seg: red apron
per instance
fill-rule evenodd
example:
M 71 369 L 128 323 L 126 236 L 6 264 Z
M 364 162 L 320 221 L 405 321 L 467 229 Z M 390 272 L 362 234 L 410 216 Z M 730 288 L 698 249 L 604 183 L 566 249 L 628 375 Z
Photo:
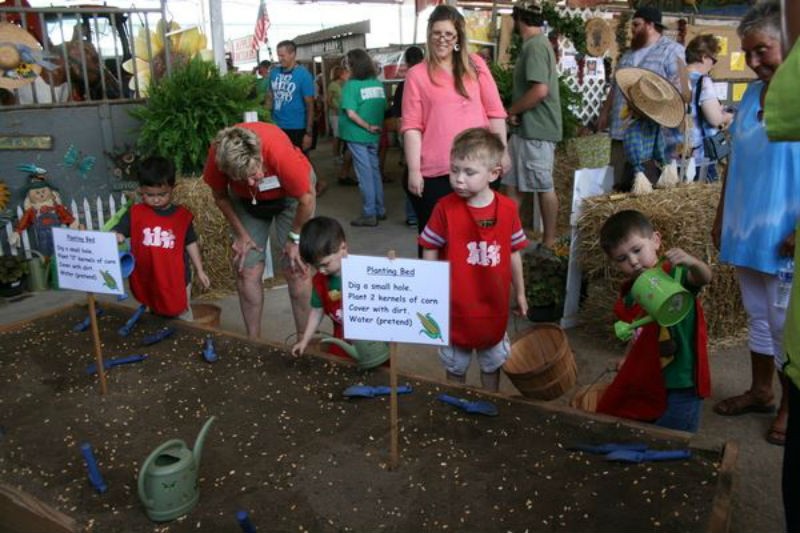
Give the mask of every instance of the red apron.
M 131 207 L 131 251 L 136 261 L 134 270 L 130 277 L 130 288 L 135 298 L 159 315 L 174 317 L 183 313 L 189 306 L 186 291 L 185 266 L 185 237 L 193 217 L 187 209 L 180 205 L 169 217 L 156 214 L 152 208 L 143 204 L 137 204 Z

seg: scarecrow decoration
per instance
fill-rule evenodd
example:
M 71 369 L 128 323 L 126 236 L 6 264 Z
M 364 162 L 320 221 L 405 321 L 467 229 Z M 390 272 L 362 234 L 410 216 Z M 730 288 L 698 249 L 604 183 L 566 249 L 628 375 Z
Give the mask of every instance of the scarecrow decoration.
M 22 87 L 34 81 L 40 74 L 43 68 L 50 70 L 55 69 L 56 65 L 44 59 L 41 46 L 33 36 L 19 26 L 8 22 L 0 22 L 0 88 L 12 90 Z
M 79 224 L 77 220 L 62 204 L 58 189 L 49 183 L 46 179 L 46 170 L 33 164 L 26 164 L 17 166 L 18 170 L 29 173 L 29 180 L 25 188 L 25 198 L 23 204 L 24 212 L 9 240 L 12 246 L 18 246 L 21 234 L 30 227 L 34 228 L 35 247 L 45 258 L 54 255 L 54 248 L 52 232 L 52 227 L 67 226 L 73 229 L 79 229 Z
M 685 107 L 683 98 L 676 88 L 666 79 L 650 70 L 638 68 L 623 68 L 616 72 L 615 77 L 618 85 L 626 99 L 628 105 L 622 109 L 626 122 L 623 144 L 627 160 L 633 168 L 634 176 L 632 192 L 636 195 L 652 192 L 653 186 L 645 173 L 645 165 L 652 160 L 662 171 L 655 186 L 665 188 L 677 185 L 679 181 L 676 164 L 667 160 L 663 128 L 676 128 L 682 124 L 685 116 Z

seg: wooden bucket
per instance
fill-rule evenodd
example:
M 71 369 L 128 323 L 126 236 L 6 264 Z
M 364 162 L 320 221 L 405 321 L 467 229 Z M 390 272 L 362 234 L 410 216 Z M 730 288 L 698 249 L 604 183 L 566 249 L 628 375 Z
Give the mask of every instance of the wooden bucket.
M 518 336 L 512 343 L 510 355 L 502 368 L 514 385 L 524 396 L 541 400 L 552 400 L 558 398 L 574 386 L 578 374 L 574 356 L 563 329 L 556 324 L 542 323 L 535 325 Z
M 579 388 L 570 401 L 570 406 L 582 410 L 589 412 L 596 412 L 599 401 L 609 385 L 609 382 L 600 382 L 584 386 Z
M 217 305 L 205 303 L 191 303 L 193 322 L 202 325 L 214 328 L 218 328 L 220 326 L 221 312 L 221 308 Z

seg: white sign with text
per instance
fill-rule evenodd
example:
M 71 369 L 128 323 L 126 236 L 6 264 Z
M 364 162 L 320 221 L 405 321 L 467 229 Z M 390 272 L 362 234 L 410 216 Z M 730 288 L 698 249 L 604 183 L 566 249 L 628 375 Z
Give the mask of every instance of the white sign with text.
M 118 246 L 115 234 L 111 232 L 84 231 L 61 228 L 52 228 L 59 286 L 63 288 L 95 293 L 116 294 L 124 294 L 124 288 L 120 265 Z
M 375 340 L 445 346 L 449 344 L 450 280 L 449 263 L 444 261 L 429 261 L 406 259 L 390 259 L 382 257 L 350 255 L 342 261 L 342 284 L 344 335 L 346 339 Z

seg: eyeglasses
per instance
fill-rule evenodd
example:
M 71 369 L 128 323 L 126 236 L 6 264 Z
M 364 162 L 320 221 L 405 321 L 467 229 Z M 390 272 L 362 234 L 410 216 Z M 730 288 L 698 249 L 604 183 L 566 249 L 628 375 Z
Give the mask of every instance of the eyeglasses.
M 457 39 L 458 36 L 457 33 L 451 32 L 443 32 L 435 31 L 431 33 L 432 40 L 436 41 L 445 42 L 451 42 Z

